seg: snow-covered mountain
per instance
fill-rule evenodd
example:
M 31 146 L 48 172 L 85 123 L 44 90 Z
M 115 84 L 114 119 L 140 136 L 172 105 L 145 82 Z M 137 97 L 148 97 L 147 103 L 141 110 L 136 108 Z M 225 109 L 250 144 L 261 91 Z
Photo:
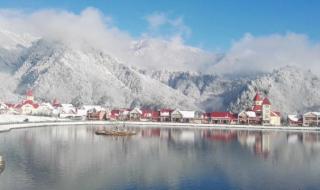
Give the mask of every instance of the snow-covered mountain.
M 102 104 L 115 107 L 132 107 L 136 106 L 159 107 L 168 107 L 186 109 L 196 109 L 208 111 L 221 110 L 239 111 L 250 107 L 256 90 L 269 97 L 273 104 L 273 108 L 284 113 L 291 113 L 296 111 L 319 110 L 320 106 L 320 99 L 317 98 L 320 92 L 320 78 L 308 71 L 304 71 L 294 67 L 285 67 L 269 73 L 262 73 L 248 76 L 235 76 L 184 71 L 174 71 L 163 68 L 154 71 L 133 67 L 128 63 L 119 61 L 124 59 L 116 57 L 104 51 L 89 46 L 79 47 L 70 46 L 60 41 L 54 41 L 34 38 L 33 43 L 27 43 L 19 37 L 11 40 L 9 45 L 16 48 L 6 48 L 0 45 L 0 64 L 1 68 L 0 77 L 4 82 L 0 84 L 0 99 L 8 101 L 14 101 L 19 99 L 27 89 L 32 89 L 38 98 L 49 100 L 56 98 L 63 102 L 71 102 L 75 104 Z M 149 41 L 133 42 L 135 56 L 142 56 L 149 59 L 152 54 L 148 53 L 151 47 L 164 46 L 160 43 L 156 46 Z M 185 52 L 197 52 L 198 49 L 177 49 L 183 56 Z M 166 56 L 159 52 L 159 56 L 154 58 L 159 61 L 161 56 Z M 219 61 L 219 56 L 212 59 Z M 172 54 L 169 60 L 174 58 Z M 190 57 L 196 58 L 196 54 Z M 11 38 L 16 37 L 11 34 Z M 167 47 L 171 49 L 176 47 Z M 183 59 L 180 64 L 183 65 Z M 178 44 L 177 48 L 181 48 Z
M 235 77 L 186 72 L 152 71 L 139 71 L 152 77 L 173 88 L 178 90 L 187 96 L 193 99 L 200 108 L 211 111 L 214 110 L 228 110 L 236 112 L 252 107 L 252 100 L 257 90 L 258 91 L 270 99 L 273 104 L 273 109 L 281 111 L 285 115 L 289 113 L 299 112 L 303 112 L 308 110 L 312 111 L 316 111 L 320 109 L 320 99 L 318 98 L 320 94 L 320 79 L 310 71 L 305 71 L 294 67 L 288 66 L 283 68 L 276 70 L 271 73 L 261 74 L 248 77 L 243 76 L 239 77 Z
M 15 92 L 22 95 L 27 89 L 33 89 L 36 95 L 46 100 L 51 100 L 57 98 L 63 102 L 72 102 L 76 104 L 84 103 L 89 104 L 93 103 L 119 107 L 131 107 L 137 105 L 173 107 L 181 107 L 187 109 L 192 109 L 196 108 L 191 99 L 179 92 L 147 76 L 146 76 L 123 64 L 118 62 L 108 55 L 98 50 L 92 48 L 82 49 L 71 48 L 59 42 L 51 42 L 44 40 L 39 40 L 26 50 L 20 59 L 20 67 L 15 70 L 12 76 L 16 83 L 16 87 Z
M 248 82 L 248 83 L 244 89 L 232 103 L 230 104 L 229 109 L 236 111 L 248 106 L 250 101 L 253 97 L 256 89 L 263 93 L 264 95 L 269 97 L 275 110 L 282 111 L 284 114 L 289 113 L 309 111 L 320 111 L 320 99 L 318 98 L 320 94 L 320 78 L 314 74 L 310 71 L 306 71 L 299 69 L 295 67 L 288 66 L 283 68 L 276 70 L 271 73 L 263 75 L 254 80 Z

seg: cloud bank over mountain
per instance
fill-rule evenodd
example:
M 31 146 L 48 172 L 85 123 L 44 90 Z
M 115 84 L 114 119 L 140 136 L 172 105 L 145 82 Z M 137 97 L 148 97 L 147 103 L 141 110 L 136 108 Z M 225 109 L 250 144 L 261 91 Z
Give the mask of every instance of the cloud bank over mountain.
M 243 38 L 233 43 L 230 49 L 223 54 L 221 54 L 188 45 L 184 42 L 184 38 L 191 35 L 191 30 L 184 22 L 182 17 L 173 17 L 165 13 L 160 12 L 156 12 L 146 16 L 145 18 L 149 25 L 145 32 L 139 37 L 134 37 L 129 33 L 118 28 L 113 22 L 112 17 L 105 15 L 95 8 L 86 8 L 78 14 L 62 10 L 55 10 L 51 9 L 29 12 L 17 10 L 4 9 L 0 10 L 0 28 L 2 33 L 8 33 L 13 32 L 20 35 L 21 40 L 18 42 L 8 40 L 8 35 L 0 35 L 1 46 L 7 49 L 19 43 L 24 46 L 29 46 L 33 39 L 42 38 L 54 41 L 62 41 L 72 47 L 80 49 L 94 48 L 105 52 L 118 59 L 119 62 L 139 68 L 156 70 L 163 69 L 173 71 L 198 71 L 206 73 L 249 74 L 253 72 L 269 72 L 274 69 L 289 65 L 312 70 L 320 74 L 319 59 L 320 61 L 320 44 L 311 42 L 308 37 L 302 34 L 291 33 L 281 34 L 272 34 L 268 36 L 254 36 L 250 34 L 245 34 Z M 171 28 L 169 34 L 162 34 L 156 32 L 158 29 L 166 26 Z
M 7 82 L 0 84 L 0 100 L 15 102 L 21 99 L 27 89 L 32 89 L 38 97 L 45 101 L 50 101 L 55 98 L 65 102 L 92 104 L 99 104 L 107 106 L 124 107 L 144 106 L 149 107 L 168 107 L 184 109 L 197 109 L 209 111 L 217 111 L 228 110 L 237 111 L 249 108 L 256 89 L 260 91 L 274 102 L 274 108 L 284 113 L 301 112 L 309 110 L 319 111 L 320 105 L 318 95 L 320 91 L 319 66 L 318 62 L 320 53 L 319 44 L 314 44 L 305 35 L 289 33 L 283 35 L 275 34 L 268 36 L 255 36 L 248 34 L 238 41 L 234 42 L 231 48 L 223 54 L 219 54 L 188 45 L 184 42 L 185 32 L 180 33 L 180 28 L 186 27 L 181 17 L 175 17 L 161 13 L 155 13 L 148 16 L 150 27 L 139 37 L 134 37 L 127 32 L 116 27 L 112 19 L 93 8 L 87 8 L 78 14 L 61 10 L 42 10 L 31 12 L 24 12 L 15 10 L 0 10 L 0 79 Z M 170 37 L 151 34 L 147 34 L 151 29 L 156 30 L 167 25 L 177 29 Z M 311 69 L 312 73 L 298 68 Z
M 5 10 L 0 11 L 0 28 L 16 32 L 22 35 L 30 35 L 43 38 L 54 41 L 62 41 L 70 46 L 74 48 L 95 48 L 103 51 L 119 59 L 119 61 L 136 67 L 140 67 L 150 69 L 158 69 L 159 67 L 171 70 L 194 70 L 203 64 L 207 64 L 215 60 L 215 54 L 206 51 L 198 48 L 186 45 L 183 41 L 183 36 L 176 32 L 171 38 L 164 39 L 160 37 L 150 37 L 147 32 L 143 34 L 138 38 L 133 37 L 125 31 L 122 31 L 112 24 L 112 18 L 104 15 L 98 10 L 94 8 L 87 8 L 79 14 L 58 10 L 44 10 L 28 13 L 19 11 Z M 166 21 L 178 27 L 185 27 L 179 18 L 174 20 Z
M 288 33 L 284 35 L 275 34 L 268 36 L 257 37 L 247 34 L 239 41 L 235 42 L 230 50 L 225 57 L 215 68 L 222 72 L 232 73 L 236 73 L 265 72 L 269 72 L 275 69 L 289 65 L 311 70 L 320 74 L 320 43 L 312 44 L 306 35 L 292 33 Z

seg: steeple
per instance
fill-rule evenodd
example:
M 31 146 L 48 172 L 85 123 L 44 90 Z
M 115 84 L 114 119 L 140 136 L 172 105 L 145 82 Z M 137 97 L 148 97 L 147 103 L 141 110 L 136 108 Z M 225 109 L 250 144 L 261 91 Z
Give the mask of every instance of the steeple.
M 261 106 L 263 101 L 261 97 L 260 96 L 259 92 L 256 92 L 256 94 L 253 100 L 254 102 L 254 106 Z
M 26 100 L 29 100 L 34 101 L 34 97 L 32 91 L 31 90 L 27 90 L 26 93 Z

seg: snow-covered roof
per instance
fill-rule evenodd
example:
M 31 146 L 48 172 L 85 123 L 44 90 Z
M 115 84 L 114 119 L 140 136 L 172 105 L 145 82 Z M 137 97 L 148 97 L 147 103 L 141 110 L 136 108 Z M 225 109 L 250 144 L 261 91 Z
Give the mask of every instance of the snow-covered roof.
M 320 112 L 310 112 L 303 114 L 306 115 L 312 114 L 318 116 L 320 116 Z
M 60 105 L 64 108 L 66 108 L 75 107 L 71 104 L 62 104 Z
M 70 113 L 75 113 L 76 111 L 75 107 L 71 104 L 61 104 L 62 108 L 62 112 L 65 113 L 69 114 Z
M 288 115 L 288 119 L 295 122 L 298 122 L 300 118 L 298 115 Z
M 182 118 L 194 118 L 195 116 L 195 111 L 179 111 L 182 116 Z
M 8 105 L 4 104 L 6 103 L 0 102 L 0 109 L 8 109 Z
M 54 107 L 50 104 L 52 103 L 42 103 L 41 102 L 40 107 L 46 107 L 50 109 L 54 109 Z
M 256 113 L 252 111 L 247 111 L 245 112 L 248 117 L 256 117 Z
M 142 114 L 142 111 L 138 108 L 134 108 L 134 109 L 129 112 L 132 113 Z
M 97 111 L 104 111 L 104 108 L 100 107 L 102 106 L 96 105 L 84 105 L 80 108 L 86 111 L 89 111 L 95 109 Z

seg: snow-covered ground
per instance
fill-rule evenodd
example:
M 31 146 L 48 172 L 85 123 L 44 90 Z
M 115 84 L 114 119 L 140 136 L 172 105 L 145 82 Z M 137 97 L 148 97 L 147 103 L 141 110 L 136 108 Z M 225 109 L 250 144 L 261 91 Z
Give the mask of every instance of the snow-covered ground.
M 28 121 L 29 122 L 38 122 L 55 121 L 70 121 L 67 119 L 63 119 L 52 117 L 35 116 L 25 115 L 18 115 L 4 114 L 0 114 L 0 124 L 11 123 L 20 123 L 25 122 L 26 118 Z
M 174 123 L 152 122 L 145 122 L 127 121 L 123 122 L 103 121 L 74 121 L 66 119 L 53 118 L 47 117 L 28 116 L 18 115 L 0 115 L 0 132 L 10 131 L 12 129 L 32 128 L 37 127 L 56 126 L 79 125 L 88 125 L 95 126 L 108 125 L 112 126 L 120 124 L 124 124 L 131 127 L 143 127 L 166 128 L 170 128 L 193 129 L 215 129 L 238 130 L 269 130 L 273 131 L 277 130 L 294 131 L 319 131 L 320 127 L 300 127 L 278 126 L 272 126 L 250 125 L 238 125 L 206 124 L 184 123 Z M 23 122 L 25 118 L 29 118 L 29 122 Z

